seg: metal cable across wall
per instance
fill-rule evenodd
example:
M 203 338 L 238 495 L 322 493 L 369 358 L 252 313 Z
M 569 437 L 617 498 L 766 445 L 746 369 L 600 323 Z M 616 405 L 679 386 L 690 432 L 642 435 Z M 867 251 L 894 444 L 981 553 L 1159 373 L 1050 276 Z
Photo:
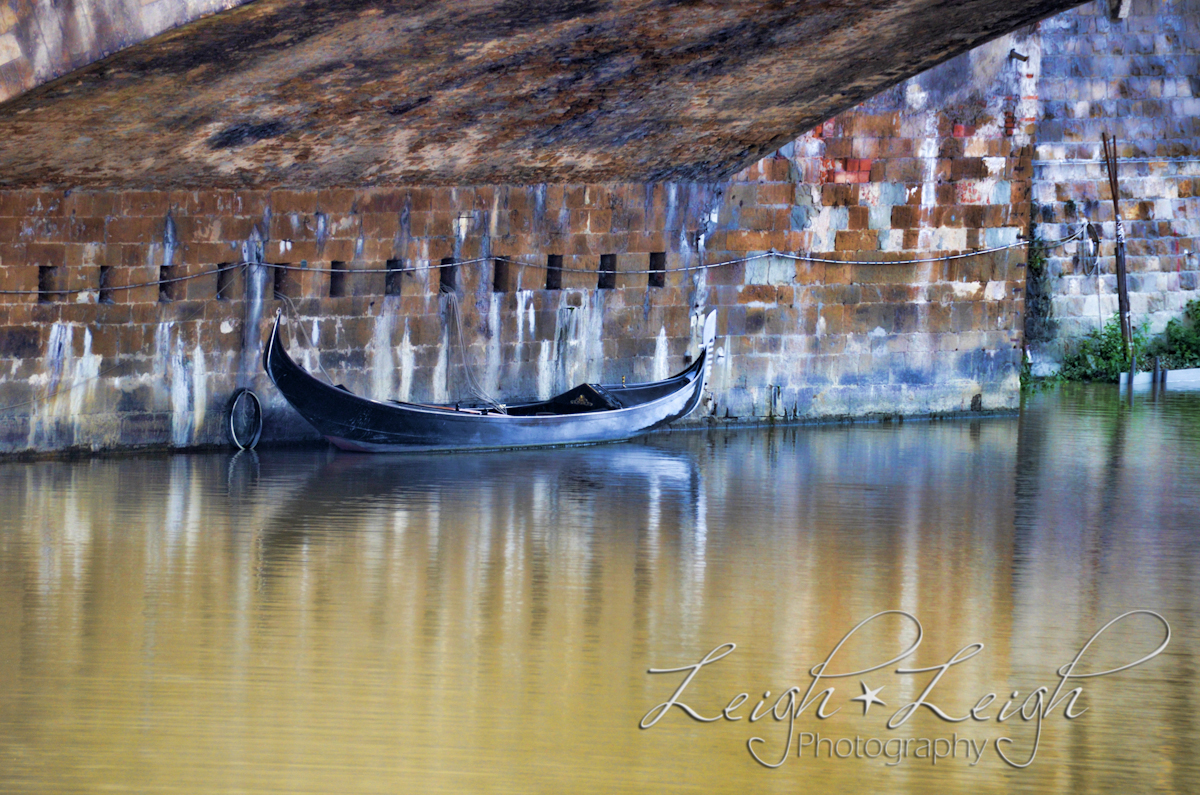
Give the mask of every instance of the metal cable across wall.
M 185 275 L 126 285 L 64 289 L 30 290 L 0 290 L 0 295 L 42 295 L 63 296 L 98 292 L 102 289 L 107 292 L 141 289 L 186 281 L 255 265 L 276 270 L 323 273 L 381 275 L 439 270 L 443 268 L 491 262 L 503 262 L 521 267 L 558 270 L 564 273 L 595 274 L 595 270 L 557 266 L 531 262 L 502 255 L 495 255 L 459 260 L 393 268 L 338 268 L 249 261 L 228 264 Z M 1021 240 L 1011 244 L 967 251 L 959 251 L 919 258 L 900 260 L 861 260 L 820 257 L 805 254 L 770 250 L 732 259 L 671 268 L 626 270 L 619 271 L 619 275 L 639 275 L 673 273 L 684 273 L 721 268 L 771 258 L 781 258 L 817 264 L 878 266 L 893 266 L 935 263 L 985 256 L 1031 245 L 1034 241 Z M 1079 239 L 1083 232 L 1076 233 L 1061 239 L 1035 241 L 1044 247 L 1056 247 Z
M 966 259 L 1006 251 L 1036 243 L 1045 247 L 1056 247 L 1080 238 L 1085 233 L 1081 230 L 1068 237 L 1050 241 L 1040 240 L 1036 241 L 1024 240 L 998 247 L 905 260 L 858 260 L 826 258 L 772 250 L 729 260 L 656 270 L 620 271 L 622 275 L 674 272 L 690 273 L 741 264 L 763 259 L 778 258 L 822 264 L 878 266 L 923 264 Z M 136 284 L 105 287 L 110 291 L 146 288 L 208 276 L 239 268 L 244 269 L 255 265 L 266 268 L 318 272 L 383 274 L 399 272 L 434 271 L 446 267 L 501 261 L 523 267 L 543 268 L 548 267 L 500 255 L 390 269 L 355 269 L 306 267 L 251 261 L 232 263 L 192 274 Z M 122 367 L 121 362 L 92 376 L 42 396 L 0 408 L 2 412 L 46 402 L 65 392 L 69 392 L 87 383 L 97 380 Z M 0 290 L 0 295 L 65 295 L 98 292 L 98 287 L 67 290 Z M 595 274 L 594 270 L 560 268 L 563 272 Z M 203 310 L 202 306 L 181 322 L 193 320 Z M 283 296 L 294 314 L 298 314 L 289 297 Z

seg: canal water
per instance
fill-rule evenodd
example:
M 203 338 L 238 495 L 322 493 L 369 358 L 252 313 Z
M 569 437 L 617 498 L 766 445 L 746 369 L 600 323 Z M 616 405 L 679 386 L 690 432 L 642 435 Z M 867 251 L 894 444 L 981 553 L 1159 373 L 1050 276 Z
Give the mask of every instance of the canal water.
M 1062 388 L 1030 397 L 1019 417 L 871 425 L 675 432 L 621 446 L 453 456 L 365 456 L 320 450 L 161 455 L 0 464 L 0 791 L 7 793 L 195 793 L 1048 792 L 1193 792 L 1200 791 L 1196 615 L 1200 604 L 1200 394 L 1138 395 L 1130 404 L 1111 387 Z

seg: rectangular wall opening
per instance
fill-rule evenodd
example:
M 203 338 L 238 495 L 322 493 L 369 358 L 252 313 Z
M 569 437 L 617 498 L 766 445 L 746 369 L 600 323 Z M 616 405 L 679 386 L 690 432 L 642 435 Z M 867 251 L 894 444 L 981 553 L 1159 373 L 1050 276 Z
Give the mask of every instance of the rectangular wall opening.
M 385 292 L 385 296 L 400 296 L 402 291 L 403 261 L 399 259 L 390 259 L 386 261 Z
M 38 269 L 38 303 L 50 303 L 57 300 L 61 297 L 58 292 L 60 275 L 58 266 L 48 265 L 40 265 Z
M 300 297 L 298 278 L 294 273 L 290 264 L 269 264 L 273 271 L 273 294 L 275 300 L 282 300 L 286 298 L 294 300 Z
M 233 263 L 221 263 L 218 266 L 216 293 L 217 300 L 229 300 L 233 297 L 236 269 Z
M 562 277 L 563 255 L 550 254 L 547 257 L 546 290 L 559 290 L 562 286 Z
M 331 261 L 330 266 L 329 297 L 343 297 L 347 295 L 347 282 L 346 263 L 343 261 Z
M 440 275 L 440 291 L 447 292 L 454 292 L 457 288 L 457 273 L 458 267 L 453 257 L 448 257 L 441 260 Z
M 110 304 L 114 303 L 114 292 L 112 288 L 112 266 L 100 266 L 99 270 L 98 285 L 98 302 L 104 304 Z
M 666 252 L 653 252 L 649 254 L 649 262 L 648 287 L 665 287 Z
M 164 265 L 159 268 L 158 297 L 158 302 L 169 302 L 176 299 L 177 295 L 177 287 L 183 283 L 174 281 L 176 274 L 176 268 L 173 266 Z
M 616 254 L 602 254 L 600 258 L 600 265 L 597 285 L 598 289 L 611 289 L 615 288 L 616 282 Z
M 504 259 L 497 258 L 493 260 L 493 292 L 507 292 L 513 289 L 510 279 L 511 279 L 512 269 L 509 262 Z

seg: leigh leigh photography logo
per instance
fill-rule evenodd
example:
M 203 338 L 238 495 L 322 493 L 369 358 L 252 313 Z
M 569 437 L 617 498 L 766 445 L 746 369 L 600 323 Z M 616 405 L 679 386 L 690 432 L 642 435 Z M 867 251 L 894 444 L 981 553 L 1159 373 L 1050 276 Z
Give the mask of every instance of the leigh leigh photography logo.
M 769 768 L 781 768 L 793 751 L 799 759 L 875 759 L 890 767 L 912 759 L 936 765 L 939 760 L 962 760 L 973 766 L 991 752 L 1012 767 L 1025 768 L 1034 762 L 1041 742 L 1044 722 L 1053 719 L 1075 720 L 1090 709 L 1079 703 L 1085 687 L 1074 682 L 1117 674 L 1152 660 L 1168 648 L 1172 628 L 1163 616 L 1150 610 L 1135 610 L 1119 615 L 1097 630 L 1070 661 L 1053 670 L 1055 681 L 1024 693 L 1012 691 L 1006 699 L 993 692 L 984 693 L 966 713 L 955 713 L 938 705 L 937 685 L 952 668 L 964 664 L 984 651 L 984 643 L 969 643 L 943 663 L 923 668 L 895 668 L 894 673 L 901 676 L 932 675 L 917 698 L 894 710 L 875 736 L 823 736 L 816 730 L 797 730 L 797 722 L 808 709 L 816 719 L 829 719 L 849 703 L 861 706 L 863 716 L 886 715 L 885 683 L 872 688 L 864 678 L 858 679 L 862 693 L 849 698 L 836 695 L 836 688 L 825 684 L 830 680 L 860 677 L 889 668 L 914 654 L 925 634 L 919 619 L 906 611 L 890 610 L 872 615 L 851 629 L 811 671 L 808 687 L 791 686 L 772 701 L 768 690 L 752 709 L 749 693 L 737 693 L 723 708 L 689 702 L 687 690 L 699 674 L 734 652 L 736 643 L 723 643 L 705 654 L 698 662 L 678 667 L 649 669 L 649 674 L 685 674 L 669 699 L 652 707 L 639 722 L 640 729 L 649 729 L 677 710 L 692 720 L 706 723 L 747 720 L 751 725 L 767 717 L 787 726 L 786 741 L 751 736 L 746 743 L 752 759 Z M 898 616 L 915 627 L 915 641 L 898 655 L 878 664 L 847 672 L 836 672 L 835 661 L 840 650 L 860 629 L 885 616 Z M 1141 657 L 1104 670 L 1089 671 L 1084 661 L 1090 648 L 1107 630 L 1138 615 L 1159 623 L 1164 633 L 1159 646 Z M 1010 737 L 974 738 L 966 731 L 970 725 L 993 721 L 1002 724 L 1014 719 L 1035 725 L 1032 741 L 1022 750 Z M 947 724 L 964 724 L 949 736 L 924 738 L 889 736 L 885 733 L 899 729 L 923 708 Z

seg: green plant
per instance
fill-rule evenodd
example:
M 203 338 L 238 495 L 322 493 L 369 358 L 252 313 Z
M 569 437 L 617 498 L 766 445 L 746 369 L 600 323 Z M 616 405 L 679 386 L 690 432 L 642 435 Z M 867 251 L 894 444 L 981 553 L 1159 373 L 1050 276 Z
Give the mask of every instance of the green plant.
M 1162 334 L 1155 338 L 1146 351 L 1149 356 L 1158 356 L 1162 367 L 1169 369 L 1179 369 L 1200 367 L 1200 300 L 1193 300 L 1186 305 L 1182 318 L 1172 319 Z
M 1115 315 L 1100 329 L 1092 330 L 1069 349 L 1063 361 L 1060 374 L 1064 379 L 1074 381 L 1099 381 L 1118 382 L 1121 372 L 1128 372 L 1129 365 L 1118 319 Z M 1133 329 L 1131 343 L 1137 363 L 1144 368 L 1146 351 L 1148 346 L 1148 333 L 1144 325 Z

